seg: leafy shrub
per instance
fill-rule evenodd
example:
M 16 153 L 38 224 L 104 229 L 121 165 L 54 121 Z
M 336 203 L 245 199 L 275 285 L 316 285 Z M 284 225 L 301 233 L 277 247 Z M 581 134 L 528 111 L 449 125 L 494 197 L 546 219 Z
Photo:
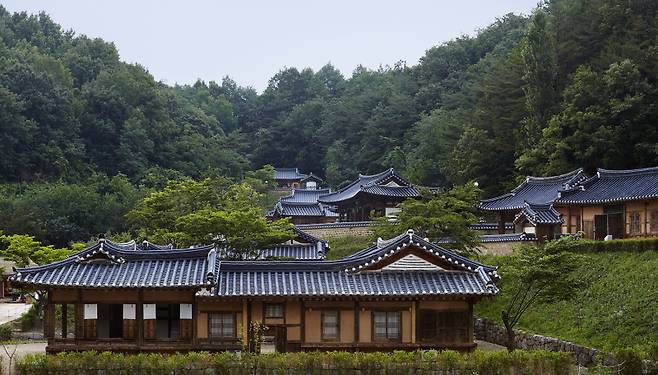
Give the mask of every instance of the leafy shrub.
M 8 322 L 7 324 L 0 325 L 0 341 L 7 341 L 12 339 L 13 333 L 11 326 Z
M 61 353 L 56 356 L 39 354 L 28 355 L 19 359 L 15 365 L 20 374 L 26 375 L 50 373 L 75 373 L 80 375 L 106 373 L 128 374 L 133 373 L 154 374 L 158 373 L 221 374 L 337 374 L 405 374 L 409 373 L 422 374 L 447 373 L 455 375 L 477 374 L 486 375 L 510 375 L 515 374 L 560 375 L 568 374 L 573 360 L 569 353 L 543 351 L 488 352 L 480 351 L 463 355 L 453 351 L 431 351 L 397 351 L 390 353 L 375 352 L 371 353 L 355 352 L 272 353 L 268 354 L 194 353 L 168 355 L 151 353 L 147 354 L 127 355 L 107 352 L 101 353 L 95 352 Z
M 32 304 L 29 310 L 24 313 L 20 318 L 21 330 L 24 331 L 28 331 L 32 330 L 35 326 L 38 320 L 36 302 Z
M 546 247 L 556 252 L 563 251 L 577 252 L 581 253 L 592 252 L 631 252 L 658 251 L 658 238 L 643 238 L 621 239 L 606 241 L 581 239 L 576 237 L 566 236 L 554 241 L 546 243 Z

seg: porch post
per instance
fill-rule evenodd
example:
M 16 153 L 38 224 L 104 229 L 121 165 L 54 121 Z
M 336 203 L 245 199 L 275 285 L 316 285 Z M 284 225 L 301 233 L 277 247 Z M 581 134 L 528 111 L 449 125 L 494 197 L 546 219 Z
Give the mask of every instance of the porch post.
M 354 339 L 357 344 L 360 340 L 359 334 L 360 332 L 360 305 L 359 300 L 355 301 L 354 310 Z
M 141 348 L 143 344 L 144 333 L 143 310 L 143 291 L 140 289 L 138 292 L 138 301 L 136 305 L 136 313 L 137 335 L 137 343 L 139 348 Z
M 501 234 L 505 234 L 505 222 L 503 213 L 499 212 L 497 213 L 498 221 L 498 233 Z
M 47 302 L 44 311 L 44 335 L 49 341 L 54 338 L 54 323 L 55 311 L 51 296 L 52 291 L 50 290 L 48 291 Z

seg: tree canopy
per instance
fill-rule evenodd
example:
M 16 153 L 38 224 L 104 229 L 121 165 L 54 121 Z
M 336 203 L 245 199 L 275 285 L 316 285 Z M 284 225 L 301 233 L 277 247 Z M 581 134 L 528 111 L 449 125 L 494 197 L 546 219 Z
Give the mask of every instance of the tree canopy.
M 225 76 L 222 80 L 172 86 L 156 81 L 144 66 L 122 62 L 116 47 L 110 42 L 65 31 L 45 14 L 10 13 L 0 6 L 0 144 L 3 152 L 0 168 L 0 208 L 4 233 L 34 233 L 37 239 L 59 246 L 103 232 L 100 222 L 115 233 L 127 230 L 122 214 L 132 208 L 127 197 L 121 209 L 104 211 L 104 188 L 92 193 L 89 181 L 119 176 L 133 189 L 132 201 L 163 187 L 172 179 L 224 176 L 240 182 L 261 166 L 295 167 L 322 176 L 334 188 L 354 179 L 358 173 L 371 174 L 393 166 L 417 185 L 447 188 L 476 180 L 486 196 L 505 192 L 525 174 L 541 175 L 565 172 L 583 166 L 590 172 L 595 168 L 631 168 L 658 165 L 658 105 L 658 3 L 650 1 L 582 0 L 550 0 L 541 3 L 530 17 L 507 14 L 473 34 L 431 46 L 415 66 L 398 61 L 375 69 L 359 66 L 352 72 L 341 72 L 329 64 L 318 70 L 287 67 L 275 74 L 262 94 Z M 24 229 L 34 211 L 24 202 L 51 194 L 81 196 L 58 210 L 57 218 L 45 220 L 35 228 Z

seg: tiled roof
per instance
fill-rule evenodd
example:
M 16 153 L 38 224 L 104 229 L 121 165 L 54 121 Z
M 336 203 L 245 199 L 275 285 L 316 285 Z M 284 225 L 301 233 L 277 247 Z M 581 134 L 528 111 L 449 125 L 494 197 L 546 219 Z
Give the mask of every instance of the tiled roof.
M 399 175 L 392 169 L 373 175 L 360 175 L 357 179 L 347 186 L 334 193 L 322 196 L 318 199 L 320 202 L 332 204 L 351 199 L 360 193 L 364 193 L 389 196 L 404 197 L 415 197 L 419 196 L 419 191 L 407 181 Z
M 461 256 L 417 236 L 410 231 L 388 241 L 383 241 L 376 245 L 339 260 L 329 261 L 272 261 L 268 262 L 220 261 L 218 281 L 214 291 L 215 296 L 263 296 L 267 295 L 308 296 L 326 295 L 331 296 L 373 296 L 450 295 L 497 295 L 498 290 L 493 281 L 497 276 L 495 268 L 486 266 Z M 410 248 L 423 252 L 424 256 L 449 265 L 452 269 L 415 270 L 377 269 L 379 264 Z
M 492 284 L 487 284 L 481 277 L 479 273 L 452 272 L 386 272 L 351 274 L 336 272 L 314 271 L 277 271 L 235 272 L 229 271 L 220 273 L 215 294 L 222 297 L 243 296 L 360 296 L 429 296 L 452 295 L 494 295 L 498 293 L 498 289 Z
M 598 169 L 596 175 L 591 178 L 572 188 L 561 193 L 555 203 L 564 204 L 596 204 L 622 202 L 635 200 L 658 199 L 658 167 L 652 168 L 648 168 L 629 170 L 614 170 Z
M 324 217 L 336 217 L 340 216 L 336 212 L 332 211 L 326 206 L 320 203 L 303 203 L 279 201 L 272 212 L 272 214 L 276 213 L 282 216 L 301 216 Z
M 212 283 L 215 275 L 216 253 L 212 246 L 185 249 L 137 251 L 123 249 L 108 241 L 100 240 L 98 243 L 62 261 L 40 266 L 16 269 L 16 273 L 11 276 L 11 281 L 17 285 L 28 285 L 40 287 L 58 286 L 71 287 L 75 286 L 113 288 L 135 287 L 156 288 L 178 288 L 208 286 Z
M 317 229 L 340 228 L 363 227 L 373 226 L 380 225 L 375 221 L 357 221 L 353 222 L 345 222 L 325 223 L 303 224 L 298 224 L 297 227 L 303 230 L 306 229 Z
M 515 224 L 524 218 L 534 225 L 545 224 L 560 224 L 564 222 L 559 212 L 555 210 L 552 204 L 534 204 L 526 202 L 520 212 L 516 216 L 514 222 Z
M 295 233 L 295 240 L 299 242 L 308 243 L 313 243 L 322 242 L 326 243 L 326 241 L 319 238 L 309 233 L 304 231 L 297 226 L 296 225 L 293 229 Z
M 535 235 L 531 233 L 513 233 L 509 234 L 498 234 L 484 235 L 480 236 L 480 243 L 504 242 L 531 241 L 536 241 L 537 239 Z
M 274 180 L 300 180 L 304 178 L 308 176 L 299 172 L 298 168 L 275 168 L 274 175 Z
M 301 180 L 302 182 L 310 180 L 317 181 L 315 182 L 322 183 L 323 181 L 323 179 L 316 175 L 311 172 L 305 177 Z
M 469 228 L 475 230 L 497 230 L 498 228 L 498 223 L 477 223 L 469 225 Z M 505 228 L 506 230 L 510 230 L 514 229 L 514 227 L 513 223 L 505 223 Z
M 270 258 L 292 258 L 298 260 L 317 260 L 324 259 L 326 255 L 327 246 L 326 242 L 318 242 L 314 244 L 309 244 L 277 245 L 264 249 L 261 253 L 261 257 L 265 259 Z
M 290 195 L 286 196 L 280 198 L 280 201 L 289 202 L 297 202 L 314 203 L 318 202 L 318 198 L 323 195 L 330 194 L 332 190 L 328 189 L 293 189 Z
M 105 240 L 109 243 L 118 248 L 125 250 L 162 250 L 173 249 L 173 244 L 161 245 L 155 244 L 145 240 L 138 244 L 135 240 L 133 240 L 126 242 L 114 242 L 109 240 Z
M 287 258 L 297 260 L 321 260 L 325 258 L 328 247 L 326 242 L 322 241 L 310 244 L 283 244 L 275 245 L 256 251 L 258 260 L 276 258 Z M 235 253 L 228 246 L 224 245 L 219 247 L 218 248 L 218 259 L 235 259 L 236 257 Z M 248 256 L 241 256 L 242 260 L 250 261 L 257 260 Z
M 558 192 L 570 188 L 583 181 L 586 177 L 581 168 L 568 173 L 556 176 L 544 177 L 538 177 L 528 176 L 525 181 L 518 186 L 509 193 L 493 198 L 480 201 L 478 207 L 483 210 L 491 211 L 516 210 L 523 208 L 525 202 L 532 202 L 538 204 L 552 203 L 558 196 Z

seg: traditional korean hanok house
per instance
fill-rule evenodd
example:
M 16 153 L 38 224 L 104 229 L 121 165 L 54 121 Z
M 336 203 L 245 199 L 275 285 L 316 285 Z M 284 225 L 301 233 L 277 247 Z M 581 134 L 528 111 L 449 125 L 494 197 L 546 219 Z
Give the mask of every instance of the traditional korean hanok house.
M 340 216 L 340 221 L 366 221 L 372 219 L 371 215 L 382 216 L 390 216 L 399 211 L 396 205 L 408 198 L 416 198 L 420 196 L 419 191 L 391 168 L 383 172 L 372 175 L 360 175 L 354 182 L 332 194 L 323 195 L 318 198 L 319 202 L 335 206 Z
M 506 233 L 505 227 L 506 223 L 514 221 L 519 213 L 524 209 L 527 203 L 538 205 L 552 204 L 558 196 L 559 192 L 570 188 L 587 178 L 582 169 L 578 169 L 571 172 L 560 175 L 547 177 L 539 177 L 529 176 L 519 185 L 509 193 L 496 197 L 480 201 L 478 208 L 486 212 L 495 213 L 497 217 L 498 225 L 498 232 L 502 234 Z
M 526 202 L 523 207 L 514 219 L 515 233 L 527 233 L 534 234 L 539 241 L 544 241 L 554 239 L 556 235 L 561 233 L 561 225 L 563 222 L 562 215 L 554 208 L 552 204 L 532 204 Z
M 308 189 L 310 190 L 315 189 L 319 189 L 323 182 L 323 179 L 316 175 L 311 172 L 305 177 L 301 179 L 300 184 L 302 189 Z
M 312 172 L 308 174 L 300 173 L 298 168 L 275 168 L 274 177 L 278 187 L 286 189 L 319 189 L 323 181 L 320 177 L 312 173 Z
M 318 197 L 332 193 L 330 189 L 293 189 L 290 195 L 280 198 L 273 210 L 268 213 L 268 218 L 275 219 L 286 217 L 290 217 L 293 224 L 307 224 L 335 222 L 338 218 L 338 214 L 328 205 L 318 202 Z
M 319 349 L 382 350 L 428 348 L 445 348 L 469 350 L 475 347 L 473 336 L 473 305 L 480 299 L 498 294 L 496 269 L 467 259 L 409 232 L 339 260 L 253 261 L 220 260 L 214 247 L 172 250 L 124 250 L 104 240 L 66 260 L 43 266 L 17 269 L 11 281 L 23 288 L 48 291 L 48 301 L 45 312 L 45 333 L 48 340 L 47 352 L 91 349 L 129 352 L 144 351 L 232 350 L 241 348 L 248 338 L 250 322 L 262 322 L 267 328 L 266 334 L 277 351 L 315 350 Z M 75 325 L 67 327 L 69 314 L 74 315 Z
M 562 226 L 562 233 L 576 233 L 582 231 L 586 238 L 603 239 L 609 235 L 613 238 L 618 238 L 642 236 L 658 236 L 658 167 L 627 170 L 614 170 L 598 169 L 594 176 L 560 193 L 554 203 L 555 208 L 561 212 L 565 220 Z

